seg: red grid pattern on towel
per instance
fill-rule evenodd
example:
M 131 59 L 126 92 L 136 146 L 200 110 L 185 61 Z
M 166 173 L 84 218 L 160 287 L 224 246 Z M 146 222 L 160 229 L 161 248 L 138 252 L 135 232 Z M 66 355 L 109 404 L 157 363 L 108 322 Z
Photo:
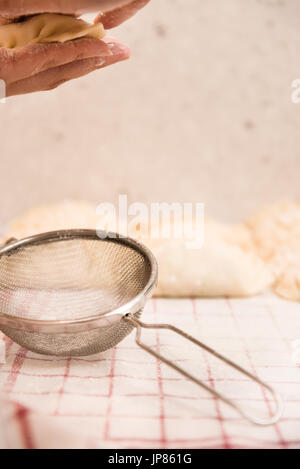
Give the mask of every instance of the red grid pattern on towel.
M 135 344 L 133 334 L 123 341 L 118 347 L 99 356 L 63 359 L 44 357 L 28 352 L 6 339 L 7 363 L 0 365 L 0 384 L 11 400 L 17 403 L 10 422 L 18 423 L 11 446 L 28 447 L 77 447 L 80 440 L 86 447 L 131 448 L 300 448 L 300 367 L 293 360 L 293 341 L 300 340 L 300 305 L 295 303 L 286 302 L 270 295 L 243 300 L 152 300 L 146 307 L 143 318 L 147 322 L 169 322 L 186 330 L 266 380 L 280 391 L 285 401 L 285 411 L 279 423 L 270 427 L 256 427 L 247 423 L 234 411 L 150 356 Z M 243 376 L 226 368 L 209 355 L 168 332 L 146 331 L 142 338 L 159 352 L 173 359 L 213 387 L 255 410 L 266 417 L 270 414 L 272 406 L 271 400 L 260 386 L 253 385 Z M 46 429 L 53 425 L 57 425 L 57 433 Z

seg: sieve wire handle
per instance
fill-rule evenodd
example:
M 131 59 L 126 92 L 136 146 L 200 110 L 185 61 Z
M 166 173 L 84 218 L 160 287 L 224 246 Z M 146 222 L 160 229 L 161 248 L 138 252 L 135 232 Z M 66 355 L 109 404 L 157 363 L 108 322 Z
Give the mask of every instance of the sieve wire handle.
M 150 354 L 155 357 L 207 391 L 215 397 L 236 410 L 239 414 L 253 424 L 266 426 L 271 425 L 277 422 L 281 416 L 283 411 L 283 404 L 282 397 L 269 385 L 248 371 L 208 346 L 175 326 L 167 324 L 146 324 L 137 319 L 134 315 L 129 314 L 124 317 L 124 319 L 136 327 L 136 341 L 137 345 Z M 276 404 L 276 411 L 272 417 L 268 419 L 262 419 L 252 416 L 242 409 L 243 408 L 232 400 L 223 395 L 176 364 L 172 362 L 159 353 L 158 353 L 141 341 L 142 328 L 147 329 L 153 329 L 170 330 L 202 348 L 207 352 L 219 359 L 260 385 L 265 389 L 270 392 Z

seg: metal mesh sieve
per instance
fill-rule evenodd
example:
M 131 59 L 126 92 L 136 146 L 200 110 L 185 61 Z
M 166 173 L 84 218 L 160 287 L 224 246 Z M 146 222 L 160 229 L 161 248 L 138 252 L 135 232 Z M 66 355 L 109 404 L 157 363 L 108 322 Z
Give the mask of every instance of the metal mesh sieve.
M 128 334 L 134 326 L 122 319 L 123 315 L 129 312 L 136 314 L 140 311 L 147 296 L 155 284 L 157 273 L 155 260 L 148 250 L 132 240 L 119 237 L 99 239 L 95 231 L 83 230 L 78 231 L 68 230 L 40 235 L 8 245 L 0 251 L 0 313 L 0 329 L 14 341 L 32 351 L 44 354 L 67 356 L 87 355 L 101 352 L 114 346 Z
M 38 235 L 19 241 L 12 241 L 0 250 L 0 330 L 14 341 L 33 352 L 58 356 L 78 356 L 94 354 L 113 348 L 136 327 L 136 342 L 140 347 L 233 408 L 252 423 L 267 425 L 277 422 L 282 412 L 282 401 L 272 387 L 211 348 L 177 328 L 168 324 L 145 324 L 140 321 L 139 317 L 147 298 L 151 295 L 157 280 L 157 267 L 156 260 L 148 249 L 134 240 L 103 232 L 99 233 L 91 230 L 65 230 Z M 277 409 L 274 416 L 265 420 L 248 415 L 240 406 L 163 356 L 141 341 L 141 329 L 168 329 L 192 342 L 262 386 L 271 393 L 277 405 Z

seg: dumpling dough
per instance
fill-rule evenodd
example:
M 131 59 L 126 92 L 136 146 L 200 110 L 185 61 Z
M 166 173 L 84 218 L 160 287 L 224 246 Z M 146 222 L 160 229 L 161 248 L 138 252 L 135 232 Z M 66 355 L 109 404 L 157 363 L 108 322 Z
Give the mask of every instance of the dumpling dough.
M 175 239 L 168 240 L 164 239 L 157 240 L 140 238 L 153 252 L 158 262 L 159 272 L 158 286 L 155 296 L 167 297 L 246 297 L 260 293 L 268 287 L 273 279 L 264 263 L 254 251 L 250 230 L 240 225 L 224 225 L 208 219 L 205 224 L 205 241 L 203 247 L 199 249 L 187 249 L 185 240 Z
M 284 298 L 296 301 L 300 301 L 300 203 L 292 202 L 283 202 L 271 206 L 265 207 L 249 219 L 247 223 L 252 232 L 254 241 L 258 254 L 267 264 L 273 276 L 274 280 L 273 288 L 276 293 Z
M 57 42 L 65 42 L 84 37 L 100 39 L 104 37 L 105 33 L 102 23 L 90 25 L 83 20 L 71 16 L 56 14 L 43 14 L 34 16 L 21 22 L 13 23 L 6 25 L 0 26 L 0 47 L 11 48 L 22 47 L 31 44 Z

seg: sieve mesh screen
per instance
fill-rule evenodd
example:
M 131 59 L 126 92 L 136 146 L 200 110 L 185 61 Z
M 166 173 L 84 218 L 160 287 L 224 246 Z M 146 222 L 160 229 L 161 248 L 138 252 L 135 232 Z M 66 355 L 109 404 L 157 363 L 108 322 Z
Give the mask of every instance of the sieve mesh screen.
M 130 247 L 110 241 L 75 239 L 43 244 L 26 246 L 0 258 L 0 310 L 11 316 L 43 320 L 70 320 L 94 316 L 96 314 L 103 314 L 114 310 L 132 299 L 141 292 L 149 278 L 149 267 L 143 255 Z
M 0 254 L 0 313 L 21 320 L 56 321 L 83 321 L 91 318 L 104 316 L 101 327 L 92 327 L 88 322 L 85 329 L 72 334 L 68 329 L 61 328 L 59 333 L 47 333 L 9 325 L 0 323 L 0 329 L 17 343 L 33 351 L 46 354 L 70 356 L 75 355 L 86 355 L 105 350 L 115 345 L 131 331 L 133 326 L 122 320 L 122 316 L 115 314 L 115 319 L 105 318 L 106 314 L 111 313 L 134 299 L 143 292 L 149 281 L 152 271 L 151 262 L 143 250 L 121 240 L 101 239 L 96 237 L 72 236 L 76 231 L 70 230 L 70 236 L 58 237 L 51 239 L 45 237 L 42 241 L 22 244 Z

